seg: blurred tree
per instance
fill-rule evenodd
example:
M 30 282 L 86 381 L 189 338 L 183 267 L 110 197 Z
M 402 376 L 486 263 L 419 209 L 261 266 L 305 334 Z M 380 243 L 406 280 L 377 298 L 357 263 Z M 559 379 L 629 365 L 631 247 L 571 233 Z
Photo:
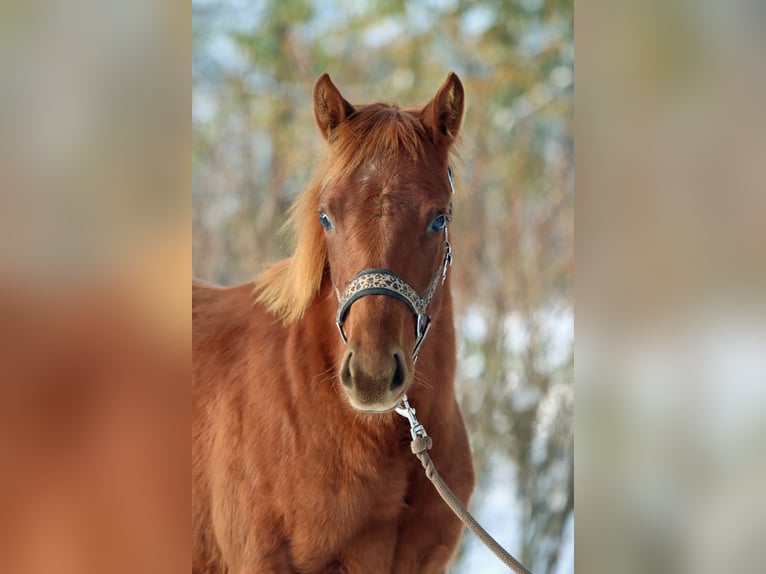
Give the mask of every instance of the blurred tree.
M 227 284 L 249 280 L 268 262 L 283 257 L 290 249 L 277 233 L 288 204 L 305 186 L 322 143 L 311 116 L 311 86 L 318 75 L 327 70 L 351 101 L 426 102 L 449 70 L 457 71 L 466 85 L 468 102 L 462 135 L 462 162 L 455 167 L 460 179 L 453 234 L 456 264 L 451 268 L 461 337 L 458 391 L 472 440 L 479 483 L 474 505 L 481 519 L 487 493 L 498 487 L 498 477 L 516 476 L 512 484 L 519 506 L 518 526 L 522 560 L 538 573 L 556 571 L 563 544 L 571 546 L 573 534 L 565 531 L 573 516 L 573 176 L 573 27 L 572 0 L 442 0 L 363 2 L 344 0 L 265 0 L 249 3 L 233 0 L 193 1 L 193 200 L 193 269 L 196 276 Z M 461 571 L 462 553 L 452 572 Z M 495 472 L 508 466 L 512 474 Z

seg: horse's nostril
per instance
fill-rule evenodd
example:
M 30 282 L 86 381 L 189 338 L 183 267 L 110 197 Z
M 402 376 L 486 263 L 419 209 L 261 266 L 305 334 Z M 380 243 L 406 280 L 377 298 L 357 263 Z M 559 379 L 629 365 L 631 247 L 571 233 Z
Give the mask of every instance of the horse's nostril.
M 393 355 L 395 363 L 395 369 L 392 377 L 391 382 L 390 388 L 392 391 L 397 389 L 403 385 L 405 378 L 405 370 L 404 363 L 400 354 L 397 352 Z
M 352 377 L 350 365 L 351 359 L 353 353 L 349 351 L 346 355 L 340 373 L 340 377 L 342 384 L 348 388 L 351 388 L 352 384 Z

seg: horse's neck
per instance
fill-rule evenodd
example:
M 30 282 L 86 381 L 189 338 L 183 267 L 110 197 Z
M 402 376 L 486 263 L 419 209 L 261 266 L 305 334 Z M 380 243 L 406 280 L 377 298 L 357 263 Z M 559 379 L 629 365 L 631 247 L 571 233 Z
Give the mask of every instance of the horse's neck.
M 318 293 L 303 314 L 302 318 L 290 325 L 287 340 L 287 356 L 296 393 L 304 393 L 310 388 L 336 387 L 339 367 L 337 362 L 343 351 L 343 344 L 335 325 L 336 305 L 330 282 L 325 278 Z

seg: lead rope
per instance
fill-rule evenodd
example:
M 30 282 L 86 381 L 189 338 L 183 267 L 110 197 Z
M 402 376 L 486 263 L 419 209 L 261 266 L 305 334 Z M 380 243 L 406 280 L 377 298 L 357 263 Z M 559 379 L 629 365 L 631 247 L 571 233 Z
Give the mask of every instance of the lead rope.
M 428 453 L 432 446 L 432 439 L 427 434 L 424 427 L 417 419 L 415 415 L 415 409 L 411 407 L 405 394 L 395 412 L 408 420 L 412 437 L 411 450 L 421 463 L 427 477 L 445 502 L 466 527 L 470 529 L 479 539 L 489 549 L 516 574 L 532 574 L 496 541 L 475 519 L 451 490 L 438 473 Z

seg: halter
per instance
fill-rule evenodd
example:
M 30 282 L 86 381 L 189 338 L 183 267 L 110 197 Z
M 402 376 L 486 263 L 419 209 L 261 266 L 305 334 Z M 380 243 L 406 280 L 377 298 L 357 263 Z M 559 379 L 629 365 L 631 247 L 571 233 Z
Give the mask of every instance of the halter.
M 431 317 L 427 313 L 428 306 L 438 286 L 446 281 L 447 271 L 452 262 L 451 247 L 448 237 L 448 228 L 445 226 L 445 254 L 441 264 L 434 274 L 425 292 L 422 296 L 401 277 L 392 271 L 380 268 L 371 268 L 362 270 L 352 279 L 339 297 L 339 307 L 336 318 L 336 324 L 343 342 L 348 345 L 348 340 L 343 328 L 344 321 L 352 304 L 362 297 L 369 295 L 385 295 L 393 297 L 401 301 L 407 305 L 416 317 L 416 339 L 412 356 L 413 362 L 417 361 L 419 351 L 431 325 Z M 452 169 L 448 166 L 448 177 L 451 193 L 454 194 L 454 183 Z

